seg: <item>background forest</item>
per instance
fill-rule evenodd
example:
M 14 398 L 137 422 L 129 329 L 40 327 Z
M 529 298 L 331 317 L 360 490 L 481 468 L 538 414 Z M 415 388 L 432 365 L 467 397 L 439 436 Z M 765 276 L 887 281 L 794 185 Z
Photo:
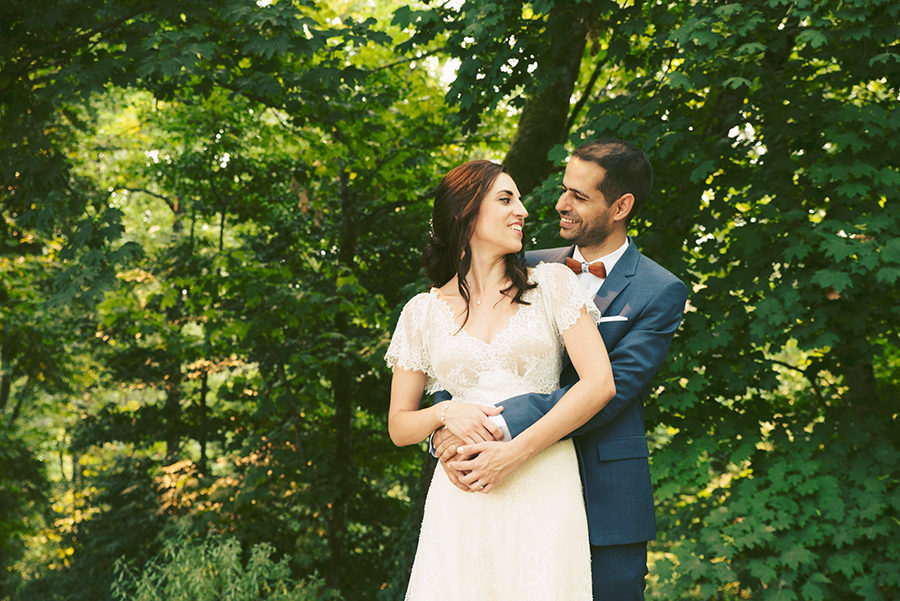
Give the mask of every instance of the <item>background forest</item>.
M 403 597 L 432 460 L 420 448 L 394 448 L 385 433 L 389 375 L 382 357 L 402 303 L 427 285 L 419 264 L 434 186 L 448 169 L 473 157 L 502 160 L 527 196 L 529 246 L 559 245 L 553 209 L 565 156 L 584 138 L 623 137 L 645 148 L 657 172 L 656 190 L 632 230 L 640 249 L 686 281 L 691 292 L 686 316 L 647 405 L 660 537 L 652 543 L 648 599 L 887 600 L 900 598 L 898 411 L 900 407 L 900 4 L 891 0 L 593 1 L 578 0 L 399 2 L 348 0 L 6 0 L 0 8 L 0 597 L 3 601 L 137 599 L 295 599 L 395 600 Z

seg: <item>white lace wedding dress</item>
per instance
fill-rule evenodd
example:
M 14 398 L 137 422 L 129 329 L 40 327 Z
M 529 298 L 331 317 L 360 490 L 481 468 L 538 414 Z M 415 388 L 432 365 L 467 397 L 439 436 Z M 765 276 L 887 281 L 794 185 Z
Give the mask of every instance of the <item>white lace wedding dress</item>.
M 452 485 L 439 465 L 435 470 L 428 494 L 414 565 L 406 595 L 406 601 L 472 601 L 478 599 L 494 601 L 581 601 L 591 599 L 590 556 L 587 525 L 578 464 L 571 440 L 559 441 L 525 463 L 489 494 L 463 492 Z M 557 388 L 564 350 L 561 332 L 574 324 L 584 306 L 596 321 L 600 314 L 569 269 L 561 264 L 538 264 L 529 277 L 539 286 L 523 296 L 530 305 L 520 305 L 508 324 L 489 344 L 458 329 L 450 308 L 435 289 L 415 296 L 404 308 L 385 357 L 389 365 L 425 372 L 428 393 L 444 389 L 457 401 L 489 405 L 526 392 L 551 392 Z

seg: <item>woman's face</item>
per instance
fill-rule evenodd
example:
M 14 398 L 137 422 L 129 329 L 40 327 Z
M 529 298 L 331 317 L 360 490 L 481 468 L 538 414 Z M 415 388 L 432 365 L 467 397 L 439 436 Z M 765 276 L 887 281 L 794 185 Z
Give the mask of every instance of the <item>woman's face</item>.
M 475 228 L 470 243 L 474 253 L 477 246 L 486 251 L 492 249 L 502 255 L 518 252 L 522 247 L 524 221 L 528 214 L 520 199 L 520 195 L 513 179 L 507 173 L 501 173 L 496 179 L 482 201 L 476 220 Z

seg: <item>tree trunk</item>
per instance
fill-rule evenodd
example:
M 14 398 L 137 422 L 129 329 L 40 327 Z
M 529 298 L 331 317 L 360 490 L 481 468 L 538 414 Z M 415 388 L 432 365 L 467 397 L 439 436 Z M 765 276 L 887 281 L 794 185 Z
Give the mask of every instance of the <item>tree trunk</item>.
M 179 363 L 175 361 L 166 381 L 166 399 L 164 407 L 164 422 L 166 426 L 166 463 L 170 464 L 174 461 L 180 446 L 180 439 L 179 432 L 181 428 L 181 384 L 182 376 Z
M 852 404 L 854 411 L 860 418 L 872 412 L 879 404 L 879 398 L 875 374 L 871 357 L 855 357 L 844 362 L 844 382 L 848 388 L 847 398 Z
M 207 405 L 208 383 L 208 372 L 204 371 L 201 377 L 201 386 L 199 395 L 200 407 L 199 433 L 198 433 L 200 448 L 199 471 L 203 475 L 207 474 L 207 429 L 208 409 Z
M 335 491 L 328 522 L 329 526 L 329 545 L 331 558 L 326 581 L 333 588 L 341 590 L 346 557 L 345 540 L 350 502 L 352 495 L 352 385 L 355 376 L 353 365 L 344 361 L 336 361 L 332 374 L 332 386 L 335 411 L 334 423 L 335 427 L 334 475 Z M 356 236 L 353 219 L 353 209 L 347 184 L 347 175 L 342 161 L 338 160 L 340 169 L 339 192 L 341 211 L 341 225 L 338 260 L 341 267 L 352 267 L 355 254 Z M 338 334 L 334 358 L 347 357 L 344 346 L 351 335 L 349 317 L 343 310 L 335 316 L 335 329 Z
M 513 143 L 503 161 L 522 195 L 528 194 L 554 171 L 554 165 L 546 158 L 553 145 L 564 143 L 568 135 L 567 126 L 571 98 L 577 78 L 586 42 L 587 27 L 566 12 L 556 9 L 550 14 L 547 26 L 548 31 L 568 31 L 566 35 L 556 35 L 546 55 L 538 58 L 538 66 L 536 76 L 547 84 L 540 92 L 528 98 L 522 111 Z
M 0 416 L 7 406 L 9 401 L 11 389 L 11 384 L 13 377 L 12 372 L 13 370 L 10 361 L 11 357 L 9 357 L 8 344 L 3 344 L 0 348 Z

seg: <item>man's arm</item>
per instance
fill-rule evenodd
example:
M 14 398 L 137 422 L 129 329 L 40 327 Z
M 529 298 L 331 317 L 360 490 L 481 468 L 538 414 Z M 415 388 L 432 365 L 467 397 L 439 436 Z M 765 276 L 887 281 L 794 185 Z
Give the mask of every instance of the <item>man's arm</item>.
M 687 295 L 684 284 L 676 280 L 658 291 L 641 313 L 639 318 L 632 327 L 618 342 L 609 354 L 616 388 L 616 395 L 606 406 L 585 424 L 569 435 L 576 436 L 587 433 L 612 421 L 627 407 L 638 400 L 662 364 L 674 334 L 680 324 Z M 564 395 L 571 385 L 547 394 L 531 393 L 510 398 L 499 404 L 504 407 L 503 416 L 512 436 L 515 437 L 548 412 Z

